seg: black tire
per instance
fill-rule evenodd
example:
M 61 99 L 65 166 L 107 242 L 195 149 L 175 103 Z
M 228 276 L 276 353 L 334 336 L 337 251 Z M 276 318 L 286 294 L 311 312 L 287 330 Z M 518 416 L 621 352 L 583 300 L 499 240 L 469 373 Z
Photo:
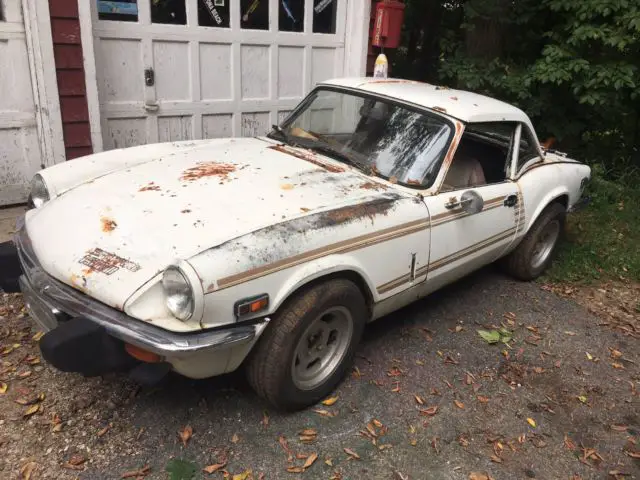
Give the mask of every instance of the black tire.
M 256 393 L 279 409 L 291 411 L 308 407 L 329 395 L 342 379 L 351 366 L 368 317 L 368 309 L 360 289 L 351 281 L 344 279 L 333 279 L 313 286 L 298 293 L 283 305 L 276 314 L 251 353 L 246 366 L 247 379 Z M 335 307 L 344 307 L 351 315 L 353 328 L 348 346 L 340 362 L 321 384 L 311 389 L 300 389 L 294 382 L 293 366 L 295 353 L 302 336 L 310 325 L 326 311 Z
M 526 281 L 530 281 L 535 279 L 542 275 L 550 265 L 555 257 L 559 241 L 564 231 L 564 225 L 566 214 L 566 210 L 564 206 L 559 203 L 555 202 L 545 208 L 538 218 L 531 227 L 518 246 L 500 262 L 507 273 L 520 280 Z M 533 265 L 533 260 L 536 246 L 541 235 L 547 226 L 553 222 L 559 222 L 559 234 L 550 252 L 544 261 L 539 265 Z

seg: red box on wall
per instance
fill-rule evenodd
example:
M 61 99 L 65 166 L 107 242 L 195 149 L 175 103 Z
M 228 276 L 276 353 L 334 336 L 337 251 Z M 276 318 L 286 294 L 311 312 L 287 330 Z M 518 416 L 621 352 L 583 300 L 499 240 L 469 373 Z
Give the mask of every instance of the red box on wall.
M 372 45 L 378 47 L 393 48 L 397 48 L 400 44 L 405 5 L 402 2 L 394 0 L 382 0 L 376 4 L 375 19 L 372 34 Z

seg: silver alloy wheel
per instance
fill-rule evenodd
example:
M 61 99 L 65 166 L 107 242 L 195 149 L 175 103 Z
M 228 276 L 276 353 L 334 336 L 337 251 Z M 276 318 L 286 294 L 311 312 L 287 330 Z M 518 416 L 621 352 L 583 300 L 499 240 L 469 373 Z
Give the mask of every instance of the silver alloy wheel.
M 335 306 L 328 309 L 313 320 L 300 338 L 294 352 L 292 363 L 292 380 L 296 387 L 302 390 L 311 390 L 320 385 L 332 375 L 343 360 L 349 348 L 353 334 L 354 326 L 352 315 L 347 308 L 340 306 Z
M 532 257 L 531 266 L 533 269 L 537 269 L 545 263 L 549 257 L 558 239 L 560 232 L 560 222 L 557 220 L 553 220 L 547 224 L 541 232 L 535 246 Z

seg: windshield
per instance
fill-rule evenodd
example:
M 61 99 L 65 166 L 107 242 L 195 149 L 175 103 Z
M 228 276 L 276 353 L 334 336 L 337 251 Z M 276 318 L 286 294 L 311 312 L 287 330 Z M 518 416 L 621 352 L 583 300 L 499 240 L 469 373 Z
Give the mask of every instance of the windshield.
M 313 149 L 364 171 L 407 186 L 429 188 L 434 182 L 446 153 L 452 136 L 453 128 L 449 121 L 442 117 L 425 111 L 419 111 L 382 99 L 328 89 L 318 89 L 281 127 L 276 127 L 270 135 L 292 145 Z

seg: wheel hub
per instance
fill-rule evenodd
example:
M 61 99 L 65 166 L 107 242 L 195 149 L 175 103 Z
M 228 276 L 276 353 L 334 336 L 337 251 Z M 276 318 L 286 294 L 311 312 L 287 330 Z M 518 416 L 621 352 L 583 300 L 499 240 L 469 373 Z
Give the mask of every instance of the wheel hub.
M 335 372 L 347 353 L 353 333 L 353 319 L 348 309 L 344 307 L 331 307 L 324 312 L 311 322 L 301 337 L 296 346 L 292 363 L 292 378 L 295 385 L 302 390 L 310 390 L 320 385 Z
M 560 233 L 560 224 L 558 220 L 555 220 L 548 223 L 541 232 L 534 248 L 530 266 L 534 269 L 541 267 L 548 259 L 552 252 Z

